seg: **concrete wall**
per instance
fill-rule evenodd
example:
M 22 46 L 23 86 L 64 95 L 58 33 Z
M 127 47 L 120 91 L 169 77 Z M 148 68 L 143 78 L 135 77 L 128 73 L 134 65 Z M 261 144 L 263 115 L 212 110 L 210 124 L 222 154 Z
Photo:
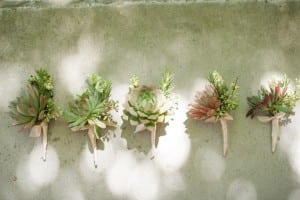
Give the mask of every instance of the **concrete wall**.
M 261 2 L 269 4 L 269 3 L 274 4 L 292 2 L 296 2 L 300 0 L 2 0 L 0 3 L 0 7 L 5 8 L 19 7 L 26 8 L 38 8 L 61 7 L 75 7 L 98 6 L 106 6 L 110 5 L 114 6 L 138 4 L 179 4 L 200 3 L 224 3 L 228 4 L 237 3 L 247 3 Z
M 223 4 L 139 5 L 96 7 L 28 9 L 0 9 L 0 118 L 0 199 L 10 200 L 25 199 L 70 199 L 74 200 L 93 199 L 181 199 L 288 200 L 300 199 L 300 127 L 299 123 L 300 105 L 296 108 L 296 114 L 289 125 L 282 128 L 282 134 L 276 153 L 271 154 L 271 125 L 244 118 L 247 108 L 246 97 L 255 94 L 259 85 L 273 75 L 281 76 L 286 73 L 292 79 L 300 76 L 299 56 L 300 50 L 300 3 L 267 4 L 263 3 Z M 175 91 L 181 99 L 173 121 L 167 127 L 159 129 L 158 152 L 153 161 L 147 154 L 150 149 L 150 135 L 146 133 L 133 135 L 134 129 L 120 119 L 121 111 L 114 115 L 121 128 L 117 129 L 113 138 L 104 144 L 98 143 L 99 168 L 94 169 L 87 135 L 83 133 L 72 133 L 62 119 L 50 124 L 48 159 L 45 163 L 41 159 L 41 139 L 28 138 L 28 133 L 18 133 L 18 127 L 10 126 L 13 122 L 7 115 L 9 101 L 18 95 L 29 74 L 41 67 L 48 69 L 55 82 L 55 97 L 60 107 L 65 107 L 74 94 L 81 89 L 87 76 L 94 72 L 113 81 L 113 98 L 118 99 L 121 106 L 128 88 L 129 78 L 134 74 L 138 75 L 145 84 L 155 84 L 159 79 L 166 65 L 175 73 Z M 222 157 L 222 142 L 220 124 L 207 124 L 190 119 L 186 116 L 187 106 L 193 99 L 195 90 L 201 90 L 206 83 L 205 78 L 209 72 L 215 69 L 222 73 L 228 82 L 238 77 L 240 88 L 240 108 L 232 113 L 235 120 L 229 123 L 229 151 L 226 157 Z

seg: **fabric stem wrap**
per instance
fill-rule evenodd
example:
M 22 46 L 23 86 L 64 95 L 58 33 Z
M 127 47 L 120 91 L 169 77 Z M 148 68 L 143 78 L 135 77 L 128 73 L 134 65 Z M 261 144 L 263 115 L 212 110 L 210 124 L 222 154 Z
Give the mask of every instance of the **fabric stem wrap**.
M 48 143 L 47 145 L 47 135 L 48 127 L 48 123 L 44 122 L 41 123 L 42 128 L 43 138 L 43 160 L 46 161 L 47 147 Z
M 273 120 L 272 118 L 272 150 L 273 154 L 275 152 L 278 139 L 279 135 L 279 120 L 278 118 L 274 118 Z
M 156 147 L 155 146 L 156 132 L 156 124 L 155 124 L 151 132 L 151 143 L 152 151 L 154 151 Z
M 93 129 L 94 131 L 94 127 L 92 126 L 91 125 L 88 129 L 88 135 L 93 149 L 94 165 L 96 169 L 97 167 L 97 154 L 96 156 L 97 150 L 96 139 Z
M 225 119 L 220 119 L 221 126 L 222 128 L 223 144 L 223 155 L 225 156 L 227 152 L 228 148 L 228 136 L 227 123 Z
M 42 138 L 43 144 L 42 143 L 43 149 L 43 155 L 42 159 L 45 161 L 46 161 L 47 147 L 47 137 L 48 127 L 48 123 L 46 122 L 41 122 L 40 124 L 36 125 L 34 125 L 31 129 L 29 136 L 30 137 L 40 137 L 42 134 Z
M 271 121 L 272 121 L 272 135 L 271 133 L 272 141 L 272 152 L 273 154 L 276 150 L 277 143 L 279 138 L 280 129 L 279 124 L 280 119 L 285 116 L 285 113 L 281 112 L 279 113 L 278 113 L 274 116 L 269 117 L 265 116 L 260 116 L 259 115 L 258 120 L 263 123 L 267 123 Z

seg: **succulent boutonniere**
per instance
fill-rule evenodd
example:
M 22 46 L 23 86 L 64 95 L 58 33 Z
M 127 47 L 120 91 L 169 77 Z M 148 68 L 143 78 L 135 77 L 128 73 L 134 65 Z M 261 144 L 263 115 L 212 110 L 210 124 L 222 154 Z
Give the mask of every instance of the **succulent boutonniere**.
M 279 137 L 279 125 L 288 123 L 290 121 L 289 116 L 294 114 L 293 110 L 296 105 L 296 103 L 300 98 L 300 80 L 296 80 L 296 87 L 294 91 L 289 91 L 290 80 L 286 76 L 281 80 L 274 80 L 270 83 L 268 89 L 262 86 L 258 91 L 258 96 L 252 96 L 247 98 L 250 109 L 247 113 L 246 117 L 250 116 L 252 119 L 254 116 L 258 116 L 258 120 L 264 123 L 272 121 L 272 152 L 274 153 L 276 149 L 276 145 Z
M 233 119 L 229 112 L 236 109 L 238 106 L 238 102 L 237 95 L 238 89 L 237 78 L 235 82 L 232 82 L 230 88 L 226 85 L 221 75 L 217 71 L 213 71 L 215 72 L 209 74 L 208 80 L 210 83 L 210 85 L 207 85 L 204 91 L 197 93 L 195 97 L 195 103 L 190 105 L 190 109 L 188 113 L 192 118 L 199 120 L 203 120 L 206 122 L 216 122 L 220 121 L 222 127 L 223 141 L 223 153 L 225 156 L 228 148 L 227 135 L 227 121 Z
M 100 77 L 94 74 L 87 81 L 87 87 L 82 94 L 76 96 L 75 100 L 69 104 L 69 110 L 64 110 L 64 116 L 70 127 L 72 131 L 88 130 L 88 134 L 90 141 L 92 145 L 94 157 L 94 164 L 97 168 L 97 158 L 96 154 L 97 144 L 96 146 L 97 139 L 101 139 L 103 134 L 103 130 L 109 127 L 116 127 L 116 122 L 112 118 L 110 111 L 117 110 L 117 102 L 110 99 L 111 87 L 111 82 Z
M 32 137 L 39 137 L 43 134 L 43 160 L 46 161 L 47 142 L 47 138 L 48 124 L 50 120 L 58 118 L 60 114 L 54 102 L 53 97 L 53 85 L 52 80 L 48 72 L 42 69 L 38 69 L 40 70 L 36 70 L 36 75 L 31 75 L 28 80 L 28 84 L 27 88 L 22 90 L 21 95 L 11 102 L 9 106 L 10 110 L 10 116 L 17 122 L 13 125 L 21 125 L 23 126 L 20 131 L 23 131 L 27 129 L 31 129 L 29 136 Z
M 137 77 L 135 76 L 131 79 L 131 83 L 128 95 L 124 107 L 124 112 L 123 119 L 129 121 L 131 125 L 136 126 L 136 133 L 144 130 L 149 130 L 151 133 L 151 139 L 152 153 L 155 149 L 156 128 L 158 123 L 166 123 L 167 119 L 170 114 L 173 107 L 173 97 L 171 93 L 172 87 L 173 75 L 171 75 L 169 71 L 166 71 L 163 76 L 160 82 L 159 86 L 152 86 L 140 85 Z

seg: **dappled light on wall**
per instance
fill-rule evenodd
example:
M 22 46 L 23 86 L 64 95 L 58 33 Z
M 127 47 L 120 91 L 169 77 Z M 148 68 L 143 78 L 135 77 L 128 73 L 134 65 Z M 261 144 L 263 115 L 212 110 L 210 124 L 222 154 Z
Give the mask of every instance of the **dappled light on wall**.
M 238 178 L 231 183 L 228 189 L 226 199 L 229 200 L 257 200 L 257 194 L 256 189 L 254 185 L 251 181 Z
M 299 113 L 295 115 L 290 117 L 291 122 L 286 125 L 281 127 L 281 131 L 279 147 L 281 149 L 287 154 L 291 167 L 293 170 L 296 176 L 296 181 L 300 183 L 300 123 L 299 125 L 300 118 L 300 114 L 299 116 L 300 110 L 300 102 L 298 102 L 295 108 L 295 113 Z
M 298 189 L 293 191 L 292 192 L 288 197 L 288 200 L 299 200 L 300 198 L 300 189 Z
M 68 5 L 67 4 L 72 2 L 74 0 L 45 0 L 45 2 L 55 5 L 60 6 Z
M 159 175 L 153 164 L 150 160 L 138 160 L 132 152 L 119 152 L 116 157 L 114 163 L 108 171 L 106 181 L 110 189 L 115 195 L 120 196 L 124 195 L 130 198 L 137 199 L 154 199 L 158 196 Z
M 123 104 L 124 101 L 125 103 L 126 95 L 128 92 L 128 83 L 113 83 L 112 89 L 111 92 L 111 98 L 119 102 L 118 105 L 118 112 L 112 111 L 111 113 L 113 117 L 113 118 L 117 123 L 118 125 L 116 129 L 118 131 L 120 131 L 120 128 L 123 122 L 121 115 L 122 115 L 124 109 Z
M 158 199 L 159 194 L 160 190 L 159 186 L 160 184 L 159 174 L 157 170 L 155 168 L 153 164 L 153 163 L 148 160 L 144 160 L 146 161 L 142 161 L 134 168 L 134 172 L 129 180 L 129 184 L 131 192 L 132 199 L 138 199 L 145 200 Z
M 60 163 L 56 150 L 50 145 L 48 145 L 48 159 L 51 162 L 43 162 L 40 150 L 43 144 L 37 143 L 34 147 L 30 154 L 21 159 L 18 165 L 17 171 L 16 173 L 18 178 L 17 182 L 21 190 L 26 193 L 33 194 L 37 193 L 42 187 L 51 184 L 56 178 L 58 174 Z
M 22 87 L 22 83 L 26 81 L 23 77 L 24 76 L 25 66 L 22 65 L 17 63 L 12 63 L 14 64 L 1 64 L 6 68 L 2 69 L 1 68 L 0 81 L 0 105 L 1 109 L 7 110 L 8 108 L 9 102 L 17 96 Z
M 105 158 L 102 158 L 102 151 L 98 150 L 94 153 L 96 154 L 99 164 L 96 169 L 93 163 L 90 161 L 94 159 L 94 155 L 92 154 L 88 144 L 85 144 L 83 151 L 82 151 L 79 165 L 79 169 L 80 173 L 84 180 L 94 182 L 98 180 L 99 176 L 99 174 L 103 172 L 105 164 Z
M 86 199 L 83 191 L 79 181 L 78 180 L 77 172 L 71 169 L 62 169 L 58 175 L 58 177 L 55 183 L 51 187 L 51 192 L 53 199 L 66 200 L 84 200 Z
M 90 149 L 88 144 L 85 145 L 85 147 L 82 152 L 79 167 L 80 172 L 83 178 L 87 181 L 93 181 L 91 182 L 97 181 L 100 177 L 102 175 L 106 173 L 106 170 L 109 170 L 112 165 L 114 164 L 116 156 L 119 150 L 120 151 L 125 151 L 127 147 L 127 143 L 126 140 L 118 136 L 115 137 L 111 132 L 108 136 L 108 140 L 104 140 L 103 142 L 104 146 L 104 150 L 98 149 L 97 152 L 96 156 L 97 155 L 99 163 L 98 167 L 96 169 L 94 166 L 90 161 L 93 157 L 93 156 Z
M 206 181 L 211 182 L 220 181 L 224 173 L 226 166 L 224 157 L 219 154 L 216 150 L 209 148 L 201 148 L 199 147 L 195 153 L 195 156 L 193 162 L 196 174 L 200 177 L 205 179 Z
M 96 71 L 97 67 L 101 60 L 101 52 L 99 47 L 94 39 L 91 36 L 83 35 L 79 39 L 76 50 L 74 53 L 67 55 L 62 59 L 61 63 L 58 67 L 59 74 L 60 76 L 60 80 L 69 92 L 73 94 L 79 92 L 83 86 L 87 76 Z
M 186 112 L 187 108 L 184 99 L 179 97 L 178 104 L 178 110 L 174 109 L 174 114 L 171 118 L 174 120 L 170 120 L 166 128 L 166 136 L 160 136 L 156 151 L 155 152 L 155 156 L 154 160 L 159 167 L 166 172 L 170 171 L 170 172 L 178 170 L 184 165 L 188 158 L 190 151 L 191 146 L 191 142 L 189 137 L 186 133 L 186 128 L 183 122 L 187 119 Z

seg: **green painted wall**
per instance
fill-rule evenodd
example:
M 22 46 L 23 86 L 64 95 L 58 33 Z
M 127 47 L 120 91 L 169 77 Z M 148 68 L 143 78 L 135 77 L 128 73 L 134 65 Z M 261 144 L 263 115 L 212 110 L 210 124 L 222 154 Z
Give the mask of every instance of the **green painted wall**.
M 296 115 L 288 126 L 282 128 L 282 134 L 276 153 L 271 154 L 271 125 L 244 118 L 247 108 L 246 97 L 255 93 L 261 82 L 265 82 L 269 76 L 286 74 L 293 79 L 300 76 L 300 2 L 271 4 L 267 3 L 205 4 L 152 4 L 99 6 L 91 7 L 87 6 L 35 9 L 25 8 L 0 8 L 0 118 L 0 199 L 16 200 L 21 199 L 70 199 L 74 200 L 91 199 L 181 199 L 288 200 L 300 199 L 300 104 L 296 109 Z M 134 129 L 120 119 L 121 111 L 114 114 L 121 128 L 116 130 L 116 136 L 104 144 L 98 143 L 99 168 L 94 169 L 87 135 L 83 133 L 71 133 L 62 120 L 50 124 L 49 147 L 47 163 L 41 160 L 41 139 L 28 138 L 28 133 L 18 133 L 18 127 L 10 126 L 13 122 L 7 115 L 9 101 L 18 95 L 29 74 L 39 67 L 47 68 L 54 78 L 57 103 L 63 107 L 84 84 L 85 77 L 94 72 L 113 81 L 113 98 L 118 99 L 122 108 L 130 77 L 135 73 L 147 84 L 156 84 L 166 65 L 175 73 L 175 91 L 181 99 L 173 121 L 167 127 L 159 129 L 158 152 L 153 161 L 146 155 L 150 149 L 150 135 L 146 133 L 136 135 L 132 134 Z M 229 123 L 229 151 L 226 157 L 222 157 L 222 147 L 221 130 L 219 124 L 207 124 L 189 119 L 186 115 L 187 105 L 193 100 L 194 92 L 201 89 L 205 84 L 205 77 L 216 68 L 228 82 L 238 77 L 240 88 L 240 107 L 233 113 L 234 121 Z
M 296 2 L 299 0 L 2 0 L 0 3 L 0 7 L 5 8 L 19 7 L 26 8 L 31 8 L 33 7 L 38 8 L 61 7 L 84 7 L 89 6 L 87 7 L 96 6 L 110 6 L 110 5 L 114 6 L 138 4 L 179 4 L 202 3 L 230 3 L 228 4 L 237 3 L 247 3 L 261 2 L 269 4 L 269 3 L 274 4 L 289 2 Z

